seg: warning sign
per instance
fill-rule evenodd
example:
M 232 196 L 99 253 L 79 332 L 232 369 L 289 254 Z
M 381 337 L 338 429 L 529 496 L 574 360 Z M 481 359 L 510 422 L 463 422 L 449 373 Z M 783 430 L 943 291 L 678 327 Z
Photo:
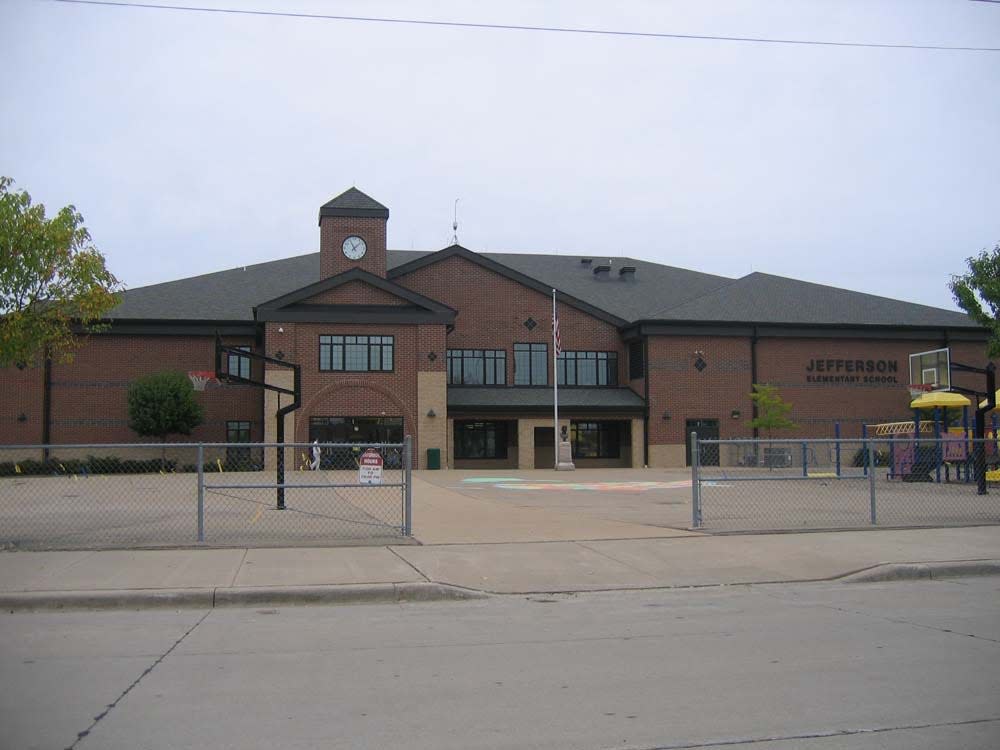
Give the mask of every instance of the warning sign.
M 359 459 L 359 483 L 364 484 L 381 484 L 383 473 L 383 458 L 375 448 L 368 448 L 361 455 Z

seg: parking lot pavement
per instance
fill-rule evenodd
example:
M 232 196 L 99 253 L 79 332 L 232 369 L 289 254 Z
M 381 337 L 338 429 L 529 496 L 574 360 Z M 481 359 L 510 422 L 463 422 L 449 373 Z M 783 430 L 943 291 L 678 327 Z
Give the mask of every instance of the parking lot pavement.
M 552 471 L 422 471 L 414 473 L 414 531 L 418 539 L 427 544 L 450 543 L 557 541 L 585 539 L 613 539 L 684 536 L 690 533 L 690 474 L 682 471 L 612 469 L 597 471 L 556 472 Z

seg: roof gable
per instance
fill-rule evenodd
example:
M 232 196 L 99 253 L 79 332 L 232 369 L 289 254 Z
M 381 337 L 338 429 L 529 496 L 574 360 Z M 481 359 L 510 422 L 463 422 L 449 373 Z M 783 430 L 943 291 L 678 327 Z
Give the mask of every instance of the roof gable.
M 473 252 L 459 245 L 455 244 L 437 252 L 424 255 L 411 261 L 390 269 L 388 273 L 389 278 L 399 278 L 417 270 L 453 257 L 460 257 L 546 295 L 550 295 L 555 288 L 557 301 L 578 309 L 588 314 L 619 327 L 625 325 L 628 321 L 591 304 L 559 290 L 558 285 L 550 285 L 496 261 L 486 255 Z
M 328 322 L 342 320 L 352 322 L 371 320 L 378 322 L 394 321 L 401 323 L 452 323 L 457 313 L 447 306 L 366 271 L 356 268 L 337 275 L 324 279 L 258 305 L 255 309 L 257 319 L 263 321 L 314 321 Z M 368 299 L 357 302 L 349 300 L 337 301 L 336 290 L 357 290 L 368 287 L 377 292 Z

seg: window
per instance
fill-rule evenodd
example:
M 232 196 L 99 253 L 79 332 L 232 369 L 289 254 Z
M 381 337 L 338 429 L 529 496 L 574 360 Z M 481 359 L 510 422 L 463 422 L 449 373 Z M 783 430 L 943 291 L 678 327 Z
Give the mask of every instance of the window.
M 447 356 L 448 385 L 504 385 L 506 381 L 506 350 L 448 349 Z
M 571 431 L 572 451 L 575 458 L 620 458 L 621 452 L 621 422 L 597 421 L 579 422 L 573 421 L 571 425 Z
M 547 344 L 520 344 L 514 343 L 515 368 L 514 385 L 547 385 Z
M 226 447 L 226 462 L 228 470 L 239 471 L 251 470 L 256 468 L 253 464 L 251 451 L 250 447 L 238 447 L 231 445 Z M 226 443 L 249 443 L 251 439 L 251 421 L 226 421 Z M 229 371 L 234 374 L 233 370 Z
M 454 431 L 455 459 L 506 459 L 508 454 L 507 446 L 508 440 L 508 422 L 476 421 L 462 422 L 456 421 Z
M 232 443 L 247 443 L 251 441 L 250 429 L 251 431 L 250 421 L 226 421 L 227 437 L 225 442 Z
M 560 352 L 557 362 L 558 385 L 577 386 L 616 386 L 618 382 L 617 353 L 613 352 L 571 351 Z
M 629 361 L 629 379 L 634 380 L 644 377 L 644 371 L 643 340 L 630 342 L 628 351 Z
M 237 354 L 229 353 L 227 364 L 227 373 L 231 375 L 244 379 L 250 379 L 251 375 L 251 358 Z M 249 346 L 232 347 L 241 351 L 250 352 L 252 348 Z
M 353 372 L 376 371 L 393 371 L 394 336 L 384 336 L 320 335 L 319 340 L 319 367 L 321 371 L 344 371 Z

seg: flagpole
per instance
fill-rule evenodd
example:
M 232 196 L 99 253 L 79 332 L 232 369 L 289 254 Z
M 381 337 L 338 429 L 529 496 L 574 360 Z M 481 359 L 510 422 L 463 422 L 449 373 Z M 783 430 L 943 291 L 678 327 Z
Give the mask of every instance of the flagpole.
M 560 439 L 558 412 L 558 368 L 557 361 L 558 357 L 557 338 L 557 330 L 556 291 L 553 287 L 552 292 L 553 325 L 552 330 L 553 352 L 553 382 L 554 404 L 554 468 L 558 468 Z

